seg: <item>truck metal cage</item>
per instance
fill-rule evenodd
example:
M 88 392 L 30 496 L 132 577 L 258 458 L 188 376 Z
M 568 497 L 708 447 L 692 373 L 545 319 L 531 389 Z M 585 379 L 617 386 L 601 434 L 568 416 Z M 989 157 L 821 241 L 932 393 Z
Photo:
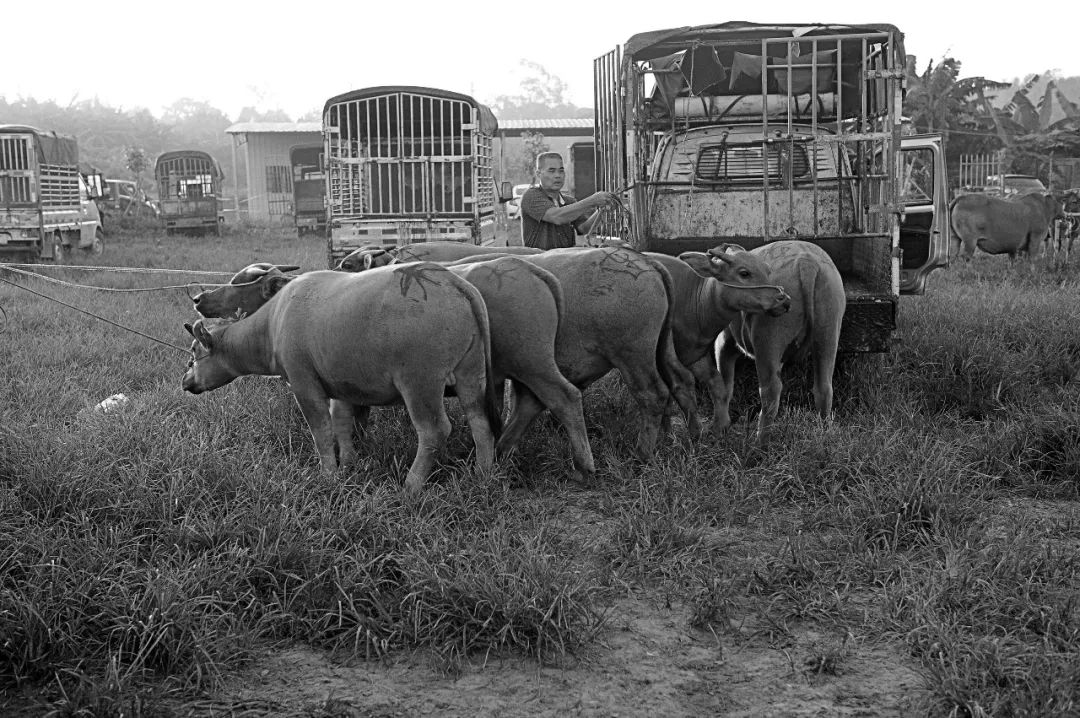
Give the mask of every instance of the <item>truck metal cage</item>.
M 224 176 L 217 161 L 208 153 L 196 150 L 178 150 L 164 153 L 157 158 L 155 165 L 155 177 L 158 187 L 162 223 L 169 235 L 177 231 L 191 231 L 204 232 L 208 230 L 219 231 L 218 193 Z
M 323 149 L 322 144 L 293 146 L 290 150 L 290 163 L 292 175 L 293 209 L 294 221 L 299 235 L 309 232 L 324 232 L 326 227 L 325 184 Z
M 361 89 L 329 99 L 324 106 L 323 119 L 327 206 L 331 228 L 331 261 L 363 243 L 403 244 L 431 239 L 480 242 L 488 232 L 493 238 L 496 197 L 491 144 L 498 125 L 491 110 L 465 95 L 431 88 L 400 86 Z
M 843 276 L 850 300 L 884 305 L 892 313 L 901 287 L 900 254 L 906 249 L 926 260 L 919 268 L 904 262 L 905 291 L 922 292 L 925 274 L 945 261 L 941 253 L 900 241 L 900 218 L 912 205 L 902 195 L 902 105 L 905 71 L 903 36 L 893 25 L 765 24 L 730 22 L 641 33 L 594 62 L 596 173 L 598 188 L 625 194 L 629 211 L 606 216 L 598 232 L 626 237 L 638 248 L 674 254 L 734 241 L 749 249 L 774 240 L 791 239 L 810 241 L 826 249 Z M 923 237 L 939 237 L 929 225 L 922 230 Z
M 0 255 L 8 256 L 21 255 L 43 258 L 56 258 L 63 247 L 79 242 L 83 219 L 77 142 L 75 138 L 23 125 L 0 125 Z

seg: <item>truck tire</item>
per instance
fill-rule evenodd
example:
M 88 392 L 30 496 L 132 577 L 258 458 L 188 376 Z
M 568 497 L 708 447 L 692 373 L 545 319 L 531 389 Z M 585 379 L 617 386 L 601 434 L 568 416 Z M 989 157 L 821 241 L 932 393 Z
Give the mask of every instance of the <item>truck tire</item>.
M 96 256 L 103 254 L 103 245 L 104 235 L 103 231 L 100 227 L 95 230 L 95 236 L 92 244 L 84 250 L 89 254 Z
M 61 232 L 53 232 L 47 240 L 52 243 L 52 256 L 54 264 L 63 264 L 67 259 Z

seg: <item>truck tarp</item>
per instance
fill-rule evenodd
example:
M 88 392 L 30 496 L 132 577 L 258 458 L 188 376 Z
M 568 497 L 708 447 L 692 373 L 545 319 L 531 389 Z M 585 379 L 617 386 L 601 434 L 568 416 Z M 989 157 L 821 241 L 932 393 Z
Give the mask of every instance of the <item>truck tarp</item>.
M 356 90 L 333 97 L 326 101 L 323 112 L 324 116 L 332 105 L 342 102 L 362 99 L 401 92 L 462 101 L 467 103 L 476 108 L 479 119 L 479 131 L 485 135 L 494 135 L 498 129 L 497 119 L 491 109 L 467 95 L 441 89 L 415 86 L 398 86 L 378 86 Z
M 0 133 L 31 133 L 35 135 L 35 143 L 37 157 L 39 164 L 74 166 L 78 164 L 79 158 L 77 141 L 73 136 L 61 135 L 51 131 L 44 131 L 30 126 L 14 125 L 0 125 Z
M 624 46 L 623 57 L 639 61 L 649 60 L 671 54 L 679 48 L 673 48 L 672 44 L 684 41 L 688 44 L 695 42 L 707 43 L 710 38 L 717 40 L 743 40 L 751 42 L 765 38 L 774 39 L 789 34 L 793 38 L 811 37 L 815 35 L 844 34 L 856 34 L 862 32 L 892 32 L 902 45 L 902 35 L 895 26 L 887 24 L 848 25 L 830 24 L 762 24 L 740 21 L 734 21 L 725 23 L 667 29 L 638 34 L 631 37 Z M 903 47 L 899 47 L 897 56 L 903 57 Z

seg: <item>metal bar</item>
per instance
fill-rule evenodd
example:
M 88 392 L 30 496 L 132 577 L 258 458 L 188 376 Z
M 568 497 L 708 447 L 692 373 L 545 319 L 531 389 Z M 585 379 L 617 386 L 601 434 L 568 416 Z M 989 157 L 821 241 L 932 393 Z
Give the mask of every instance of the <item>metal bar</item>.
M 407 157 L 406 143 L 407 139 L 404 119 L 406 98 L 405 93 L 399 92 L 394 95 L 395 104 L 397 111 L 397 130 L 398 136 L 397 141 L 398 155 L 402 162 L 397 167 L 395 184 L 398 190 L 398 200 L 396 204 L 400 212 L 404 213 L 406 209 L 405 194 L 405 172 L 406 168 L 405 157 Z
M 817 65 L 818 49 L 818 42 L 815 38 L 811 44 L 811 52 L 813 64 L 811 82 L 811 133 L 813 140 L 811 144 L 813 155 L 810 161 L 812 188 L 812 227 L 813 235 L 817 236 L 820 230 L 819 223 L 819 208 L 820 196 L 818 182 L 818 149 L 817 138 L 819 133 L 818 122 L 818 69 Z M 838 44 L 837 51 L 837 58 L 840 54 Z M 836 109 L 837 115 L 839 115 L 839 108 Z M 841 208 L 839 214 L 843 214 Z
M 762 128 L 761 126 L 762 138 L 761 151 L 764 159 L 762 177 L 763 209 L 763 216 L 762 237 L 765 242 L 769 242 L 769 212 L 768 163 L 767 157 L 768 149 L 768 109 L 767 105 L 768 87 L 768 69 L 767 62 L 768 40 L 763 38 L 760 45 L 761 69 Z

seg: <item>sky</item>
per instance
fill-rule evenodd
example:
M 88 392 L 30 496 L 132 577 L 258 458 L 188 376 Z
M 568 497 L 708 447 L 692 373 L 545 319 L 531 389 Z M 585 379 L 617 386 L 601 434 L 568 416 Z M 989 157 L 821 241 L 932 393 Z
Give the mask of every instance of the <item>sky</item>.
M 1076 52 L 1074 24 L 1047 12 L 996 12 L 953 2 L 919 0 L 891 3 L 865 3 L 866 10 L 849 3 L 823 2 L 810 11 L 807 0 L 775 0 L 735 12 L 719 1 L 660 2 L 563 0 L 559 2 L 428 0 L 306 0 L 287 3 L 222 0 L 93 0 L 7 3 L 0 16 L 7 29 L 0 57 L 0 95 L 11 102 L 23 97 L 66 104 L 95 98 L 112 107 L 149 109 L 156 117 L 178 98 L 205 100 L 234 119 L 244 106 L 284 110 L 292 119 L 321 107 L 327 98 L 357 88 L 387 84 L 421 85 L 466 93 L 490 104 L 497 96 L 519 94 L 523 59 L 538 63 L 567 84 L 569 102 L 592 107 L 592 61 L 639 32 L 733 20 L 765 22 L 891 23 L 905 34 L 906 53 L 916 55 L 919 69 L 950 55 L 962 62 L 961 75 L 1007 81 L 1053 69 L 1065 76 L 1080 75 L 1080 52 Z

